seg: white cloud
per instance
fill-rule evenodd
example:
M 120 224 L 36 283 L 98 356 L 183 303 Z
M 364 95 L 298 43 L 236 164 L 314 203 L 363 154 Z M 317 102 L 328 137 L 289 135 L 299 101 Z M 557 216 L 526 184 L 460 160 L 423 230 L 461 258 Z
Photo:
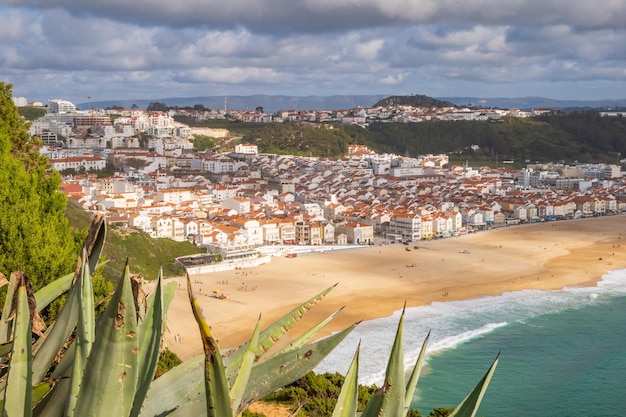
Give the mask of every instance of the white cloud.
M 3 0 L 0 10 L 0 70 L 9 81 L 27 83 L 31 92 L 69 90 L 82 97 L 84 89 L 102 88 L 108 94 L 153 95 L 155 89 L 170 89 L 169 96 L 184 94 L 211 94 L 218 90 L 254 91 L 270 94 L 280 91 L 296 94 L 351 92 L 362 93 L 386 88 L 425 94 L 459 86 L 464 81 L 470 90 L 482 83 L 485 91 L 493 89 L 492 82 L 512 92 L 516 82 L 536 83 L 563 80 L 573 83 L 591 80 L 616 83 L 614 91 L 622 91 L 626 61 L 626 1 L 606 0 L 600 4 L 582 0 L 478 0 L 461 2 L 457 0 L 272 0 L 219 2 L 212 0 L 147 1 L 97 0 Z

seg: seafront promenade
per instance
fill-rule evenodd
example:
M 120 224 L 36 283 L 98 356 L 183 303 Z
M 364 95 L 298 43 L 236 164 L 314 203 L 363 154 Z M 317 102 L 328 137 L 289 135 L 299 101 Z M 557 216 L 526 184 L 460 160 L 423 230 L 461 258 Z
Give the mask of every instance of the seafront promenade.
M 272 258 L 282 257 L 293 258 L 298 256 L 331 253 L 337 251 L 361 249 L 369 247 L 368 245 L 274 245 L 272 246 L 262 246 L 246 252 L 242 255 L 219 261 L 215 261 L 213 257 L 206 254 L 193 255 L 177 258 L 177 261 L 183 265 L 186 271 L 190 276 L 194 276 L 225 271 L 230 271 L 239 269 L 256 267 L 271 262 Z

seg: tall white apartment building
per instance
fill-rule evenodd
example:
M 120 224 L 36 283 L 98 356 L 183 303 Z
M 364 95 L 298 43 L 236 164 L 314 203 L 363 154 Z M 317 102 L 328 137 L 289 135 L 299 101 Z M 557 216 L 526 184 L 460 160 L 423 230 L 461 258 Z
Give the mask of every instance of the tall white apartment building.
M 70 101 L 57 99 L 53 99 L 48 101 L 47 109 L 49 113 L 67 113 L 76 111 L 76 106 L 72 103 Z

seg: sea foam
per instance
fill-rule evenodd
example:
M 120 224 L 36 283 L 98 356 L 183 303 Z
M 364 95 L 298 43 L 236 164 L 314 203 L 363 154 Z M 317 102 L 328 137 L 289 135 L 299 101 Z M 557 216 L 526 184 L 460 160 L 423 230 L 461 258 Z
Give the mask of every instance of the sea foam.
M 608 273 L 595 286 L 585 287 L 567 287 L 563 289 L 550 291 L 534 290 L 524 290 L 466 300 L 446 302 L 436 302 L 429 306 L 410 308 L 405 310 L 404 342 L 404 364 L 408 367 L 415 363 L 425 337 L 431 332 L 427 352 L 429 356 L 444 349 L 452 349 L 468 341 L 498 330 L 510 323 L 524 323 L 527 319 L 545 314 L 550 314 L 595 303 L 601 303 L 609 297 L 622 296 L 626 295 L 626 270 L 616 270 Z M 401 311 L 397 311 L 390 316 L 361 323 L 314 371 L 319 373 L 328 372 L 337 372 L 345 374 L 354 354 L 357 344 L 361 343 L 359 375 L 359 382 L 365 384 L 382 384 L 388 356 L 392 346 Z

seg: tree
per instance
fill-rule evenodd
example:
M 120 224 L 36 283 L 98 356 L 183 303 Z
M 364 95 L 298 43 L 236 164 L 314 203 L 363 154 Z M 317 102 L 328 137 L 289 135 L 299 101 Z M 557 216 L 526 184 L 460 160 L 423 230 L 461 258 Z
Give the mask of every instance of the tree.
M 59 190 L 60 176 L 57 172 L 51 170 L 48 159 L 37 152 L 36 146 L 40 143 L 38 139 L 30 137 L 27 124 L 20 116 L 12 100 L 12 90 L 11 85 L 0 82 L 0 271 L 7 275 L 13 271 L 22 270 L 30 276 L 35 290 L 44 285 L 50 277 L 57 277 L 72 271 L 76 265 L 75 254 L 79 247 L 73 231 L 64 215 L 67 199 Z
M 146 110 L 149 111 L 155 111 L 166 112 L 169 110 L 168 106 L 164 103 L 156 102 L 152 102 L 147 106 Z

